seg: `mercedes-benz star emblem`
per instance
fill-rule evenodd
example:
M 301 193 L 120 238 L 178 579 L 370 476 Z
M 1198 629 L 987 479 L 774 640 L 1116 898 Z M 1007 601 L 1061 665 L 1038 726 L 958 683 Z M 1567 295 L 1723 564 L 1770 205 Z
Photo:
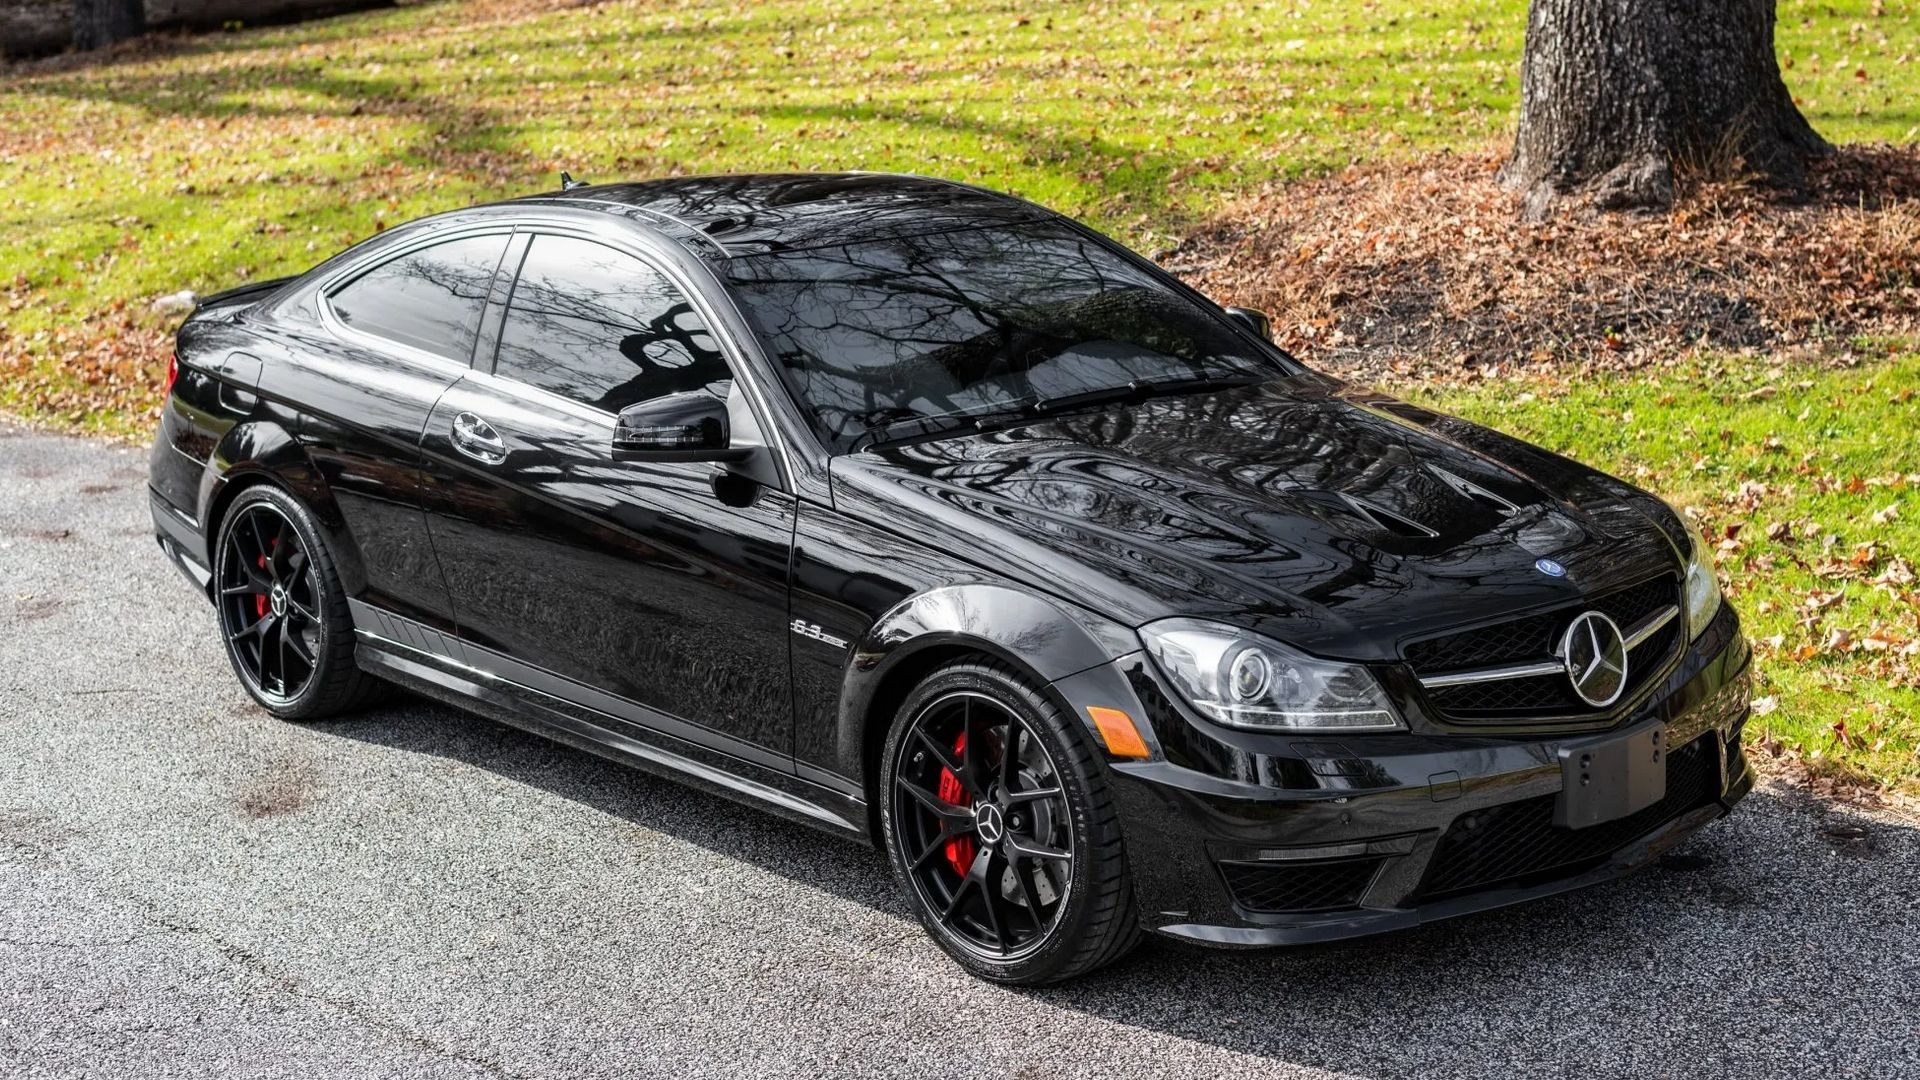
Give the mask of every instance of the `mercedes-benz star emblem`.
M 1615 622 L 1603 613 L 1589 611 L 1578 616 L 1566 630 L 1558 650 L 1575 693 L 1590 705 L 1603 708 L 1616 702 L 1624 691 L 1627 681 L 1627 652 L 1623 635 Z
M 1004 834 L 1004 821 L 1001 808 L 991 803 L 981 805 L 976 813 L 976 829 L 982 840 L 990 845 L 997 844 Z

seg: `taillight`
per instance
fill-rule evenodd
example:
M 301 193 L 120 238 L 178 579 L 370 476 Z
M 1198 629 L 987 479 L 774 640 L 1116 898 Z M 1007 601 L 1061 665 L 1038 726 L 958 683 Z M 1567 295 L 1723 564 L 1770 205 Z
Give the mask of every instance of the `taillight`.
M 179 365 L 177 353 L 170 353 L 166 379 L 166 392 L 171 394 L 177 381 Z

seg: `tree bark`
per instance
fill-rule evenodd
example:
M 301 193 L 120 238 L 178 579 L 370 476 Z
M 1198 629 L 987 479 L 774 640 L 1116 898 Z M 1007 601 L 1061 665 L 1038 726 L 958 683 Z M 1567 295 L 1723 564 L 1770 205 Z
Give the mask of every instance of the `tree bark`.
M 145 31 L 144 0 L 74 0 L 73 25 L 73 42 L 78 49 L 89 50 L 100 48 L 137 36 Z
M 1523 59 L 1521 114 L 1513 154 L 1502 170 L 1503 182 L 1522 193 L 1528 217 L 1543 217 L 1558 197 L 1586 191 L 1601 209 L 1669 206 L 1675 169 L 1712 175 L 1742 174 L 1792 186 L 1803 177 L 1806 159 L 1831 149 L 1798 111 L 1782 80 L 1774 51 L 1775 0 L 1531 0 Z

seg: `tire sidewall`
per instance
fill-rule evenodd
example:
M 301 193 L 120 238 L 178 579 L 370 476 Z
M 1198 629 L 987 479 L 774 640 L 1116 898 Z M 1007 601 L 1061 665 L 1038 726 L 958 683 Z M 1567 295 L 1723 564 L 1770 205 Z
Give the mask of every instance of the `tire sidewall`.
M 1066 723 L 1061 711 L 1036 690 L 991 668 L 975 664 L 961 664 L 939 670 L 916 687 L 896 713 L 883 752 L 878 798 L 883 841 L 897 880 L 929 935 L 955 960 L 975 975 L 999 983 L 1041 983 L 1075 958 L 1092 912 L 1096 877 L 1093 866 L 1091 785 L 1104 782 L 1104 777 L 1083 775 L 1080 760 L 1099 760 L 1070 752 L 1068 740 L 1082 737 Z M 971 692 L 989 697 L 1019 716 L 1043 745 L 1061 779 L 1071 821 L 1073 859 L 1066 909 L 1039 949 L 1011 961 L 995 961 L 958 942 L 929 907 L 908 870 L 908 858 L 901 848 L 894 816 L 894 790 L 899 761 L 913 721 L 927 705 L 955 692 Z

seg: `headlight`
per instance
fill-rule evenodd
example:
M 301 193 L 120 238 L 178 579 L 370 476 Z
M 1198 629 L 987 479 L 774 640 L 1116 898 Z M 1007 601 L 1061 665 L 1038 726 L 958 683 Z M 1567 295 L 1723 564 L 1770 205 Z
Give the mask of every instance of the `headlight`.
M 1686 570 L 1684 607 L 1687 623 L 1689 641 L 1698 637 L 1710 623 L 1722 602 L 1722 594 L 1708 549 L 1703 539 L 1697 531 L 1690 530 L 1691 546 Z
M 1365 667 L 1313 658 L 1266 638 L 1229 626 L 1193 619 L 1175 618 L 1150 624 L 1140 630 L 1147 647 L 1160 669 L 1189 704 L 1208 717 L 1235 727 L 1260 730 L 1339 731 L 1380 731 L 1401 729 L 1402 723 L 1377 681 Z

